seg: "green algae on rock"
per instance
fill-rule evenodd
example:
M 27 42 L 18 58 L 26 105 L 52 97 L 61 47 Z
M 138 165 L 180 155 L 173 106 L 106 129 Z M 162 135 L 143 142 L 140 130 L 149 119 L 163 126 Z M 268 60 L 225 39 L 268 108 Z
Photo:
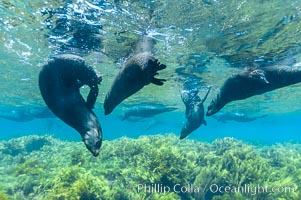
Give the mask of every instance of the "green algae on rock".
M 133 139 L 125 137 L 111 141 L 105 141 L 99 158 L 92 157 L 79 142 L 64 142 L 49 136 L 29 136 L 1 142 L 0 163 L 1 172 L 0 181 L 0 187 L 3 191 L 3 199 L 7 195 L 9 199 L 75 199 L 106 200 L 167 199 L 251 199 L 297 199 L 301 197 L 301 193 L 298 188 L 301 183 L 300 169 L 301 165 L 301 144 L 279 144 L 271 146 L 254 146 L 232 138 L 225 138 L 216 140 L 211 143 L 189 140 L 180 141 L 174 134 L 164 135 L 142 136 L 137 139 Z M 208 186 L 205 190 L 205 185 L 237 187 L 273 187 L 278 188 L 290 186 L 291 192 L 259 192 L 255 194 L 250 192 L 239 192 L 227 193 L 219 191 L 215 192 Z M 9 154 L 11 146 L 16 140 L 21 144 L 35 144 L 31 141 L 40 141 L 42 138 L 45 144 L 36 150 L 29 150 L 29 145 L 17 145 L 18 154 Z

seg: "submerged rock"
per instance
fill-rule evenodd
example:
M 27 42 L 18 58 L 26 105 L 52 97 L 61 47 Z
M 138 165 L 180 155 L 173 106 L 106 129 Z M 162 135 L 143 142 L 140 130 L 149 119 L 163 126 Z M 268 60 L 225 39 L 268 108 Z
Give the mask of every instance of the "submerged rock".
M 2 148 L 1 149 L 4 154 L 9 154 L 7 155 L 15 156 L 21 153 L 30 153 L 33 151 L 38 151 L 45 145 L 51 145 L 53 138 L 48 136 L 42 136 L 32 135 L 30 136 L 26 136 L 19 138 L 12 139 L 7 142 L 2 144 Z

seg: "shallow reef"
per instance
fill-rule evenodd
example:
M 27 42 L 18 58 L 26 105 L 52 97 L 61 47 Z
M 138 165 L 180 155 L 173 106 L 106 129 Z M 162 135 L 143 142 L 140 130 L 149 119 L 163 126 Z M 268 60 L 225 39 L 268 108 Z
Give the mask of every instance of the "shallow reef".
M 72 142 L 62 141 L 49 136 L 28 136 L 0 142 L 0 200 L 12 199 L 21 200 L 27 199 L 72 200 L 130 200 L 143 199 L 154 200 L 158 199 L 169 200 L 181 199 L 188 200 L 196 199 L 200 200 L 237 199 L 301 199 L 299 188 L 301 184 L 301 144 L 286 143 L 269 146 L 259 145 L 255 146 L 232 138 L 221 138 L 210 143 L 191 140 L 180 140 L 173 134 L 164 135 L 142 136 L 137 139 L 123 138 L 104 142 L 99 158 L 93 158 L 81 142 Z

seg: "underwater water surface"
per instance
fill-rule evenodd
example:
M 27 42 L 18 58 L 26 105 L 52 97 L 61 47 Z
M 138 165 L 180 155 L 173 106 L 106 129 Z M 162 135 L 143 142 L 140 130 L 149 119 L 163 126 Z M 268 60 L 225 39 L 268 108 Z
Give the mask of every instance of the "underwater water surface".
M 177 1 L 167 0 L 138 1 L 134 0 L 98 0 L 46 1 L 2 0 L 0 4 L 0 83 L 0 199 L 203 199 L 300 199 L 301 133 L 301 84 L 296 84 L 244 99 L 228 103 L 216 114 L 205 118 L 207 125 L 202 125 L 183 140 L 178 139 L 185 120 L 185 106 L 181 99 L 181 91 L 197 88 L 202 99 L 210 86 L 211 90 L 204 104 L 205 112 L 227 78 L 249 67 L 289 66 L 299 69 L 301 65 L 301 3 L 297 0 L 282 1 L 278 0 L 181 0 Z M 81 56 L 103 76 L 94 110 L 102 126 L 104 142 L 99 157 L 94 158 L 85 147 L 78 133 L 55 116 L 46 106 L 39 91 L 38 78 L 42 66 L 52 55 L 70 53 Z M 110 115 L 105 116 L 103 106 L 105 96 L 118 72 L 133 52 L 133 47 L 144 33 L 155 40 L 154 55 L 159 61 L 167 66 L 158 76 L 167 80 L 162 87 L 151 83 L 118 105 Z M 224 191 L 227 186 L 232 188 L 247 187 L 248 191 Z M 146 108 L 154 108 L 133 114 L 133 108 Z M 81 90 L 84 97 L 88 94 L 88 88 L 84 86 Z M 266 186 L 269 191 L 259 189 Z M 278 191 L 270 191 L 274 186 Z M 179 186 L 185 186 L 182 192 Z

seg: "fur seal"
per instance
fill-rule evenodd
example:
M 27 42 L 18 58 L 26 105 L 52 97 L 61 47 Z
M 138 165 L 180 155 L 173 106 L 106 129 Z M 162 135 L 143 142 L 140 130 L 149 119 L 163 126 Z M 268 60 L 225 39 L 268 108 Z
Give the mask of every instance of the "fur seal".
M 27 122 L 31 121 L 35 119 L 46 118 L 51 118 L 55 117 L 53 113 L 46 107 L 22 107 L 15 109 L 15 108 L 7 110 L 1 110 L 0 113 L 0 118 L 2 118 L 8 120 L 19 122 Z
M 117 105 L 118 105 L 124 100 L 137 92 L 145 86 L 151 83 L 161 86 L 166 79 L 158 79 L 153 76 L 158 75 L 158 71 L 165 69 L 167 65 L 161 64 L 155 58 L 151 52 L 155 42 L 154 39 L 150 38 L 144 35 L 140 41 L 139 41 L 132 57 L 126 62 L 124 67 L 120 70 L 113 83 L 110 89 L 106 95 L 104 102 L 105 115 L 110 114 Z
M 225 81 L 216 97 L 213 99 L 208 107 L 207 116 L 210 116 L 216 113 L 224 107 L 228 103 L 232 101 L 245 99 L 255 95 L 259 95 L 276 89 L 295 84 L 301 82 L 301 70 L 294 67 L 282 66 L 272 66 L 274 67 L 253 68 L 249 68 L 244 70 L 240 73 L 233 75 Z
M 224 113 L 219 113 L 215 115 L 211 116 L 215 119 L 220 122 L 225 123 L 228 121 L 245 122 L 249 122 L 254 121 L 258 119 L 266 117 L 268 115 L 252 116 L 247 116 L 246 114 L 237 112 L 232 113 L 228 112 Z
M 201 126 L 201 124 L 207 125 L 207 124 L 204 118 L 204 108 L 203 104 L 207 98 L 208 95 L 211 89 L 211 87 L 209 87 L 207 92 L 203 99 L 201 99 L 198 95 L 198 89 L 186 92 L 188 91 L 181 92 L 181 97 L 183 102 L 184 102 L 186 109 L 185 115 L 187 120 L 183 127 L 181 131 L 180 139 L 184 139 L 186 137 L 192 132 Z
M 102 132 L 101 127 L 97 118 L 93 111 L 91 110 L 94 106 L 98 93 L 98 85 L 103 79 L 96 73 L 91 66 L 87 65 L 83 58 L 69 54 L 62 54 L 50 58 L 47 63 L 43 65 L 39 75 L 39 86 L 41 94 L 46 104 L 54 114 L 67 124 L 79 132 L 88 150 L 95 156 L 99 154 L 102 141 Z M 87 85 L 91 88 L 87 98 L 86 102 L 80 93 L 80 89 L 83 85 Z
M 150 103 L 143 103 L 141 104 L 135 105 L 129 108 L 125 111 L 123 115 L 122 120 L 128 120 L 132 118 L 143 118 L 152 117 L 154 116 L 162 113 L 176 110 L 178 108 L 172 107 L 166 107 L 166 106 L 162 104 Z
M 34 120 L 34 116 L 31 115 L 29 111 L 29 109 L 14 109 L 10 110 L 1 110 L 0 118 L 17 122 L 28 122 Z

